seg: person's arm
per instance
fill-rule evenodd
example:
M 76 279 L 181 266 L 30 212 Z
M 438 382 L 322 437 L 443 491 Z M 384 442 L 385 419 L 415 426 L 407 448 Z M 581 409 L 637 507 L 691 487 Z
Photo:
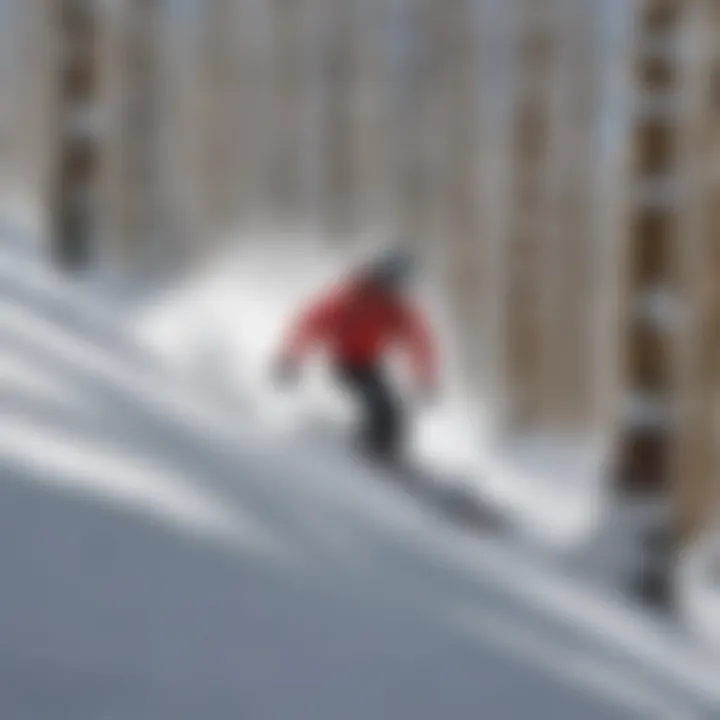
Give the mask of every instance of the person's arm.
M 281 362 L 288 363 L 298 363 L 318 343 L 323 341 L 331 331 L 340 306 L 340 297 L 336 291 L 322 297 L 300 314 L 291 327 L 282 345 L 280 353 Z
M 401 318 L 400 329 L 401 338 L 409 354 L 414 368 L 416 380 L 423 389 L 433 391 L 437 388 L 438 380 L 438 358 L 432 332 L 425 316 L 415 307 L 408 303 L 403 309 Z

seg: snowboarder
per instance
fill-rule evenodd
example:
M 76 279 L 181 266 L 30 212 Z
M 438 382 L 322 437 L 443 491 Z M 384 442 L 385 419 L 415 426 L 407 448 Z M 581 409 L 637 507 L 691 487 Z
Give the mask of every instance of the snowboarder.
M 426 317 L 411 300 L 406 290 L 415 268 L 411 257 L 402 251 L 392 251 L 351 274 L 350 278 L 328 293 L 315 300 L 296 320 L 285 339 L 275 365 L 275 377 L 281 384 L 294 383 L 297 379 L 301 362 L 310 351 L 321 345 L 327 350 L 339 382 L 354 395 L 361 405 L 363 419 L 359 442 L 361 452 L 373 459 L 393 464 L 403 460 L 406 423 L 404 409 L 388 378 L 384 364 L 388 351 L 400 344 L 409 353 L 415 372 L 415 381 L 424 400 L 434 400 L 438 389 L 438 373 L 435 347 Z

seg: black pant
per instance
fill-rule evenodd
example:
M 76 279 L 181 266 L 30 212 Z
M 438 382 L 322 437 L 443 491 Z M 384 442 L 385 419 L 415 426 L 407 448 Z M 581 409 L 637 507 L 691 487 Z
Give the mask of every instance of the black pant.
M 385 460 L 399 459 L 403 450 L 403 421 L 399 403 L 393 394 L 382 368 L 375 365 L 355 366 L 340 363 L 338 367 L 338 374 L 343 384 L 357 397 L 362 409 L 362 424 L 360 440 L 363 450 L 373 457 Z

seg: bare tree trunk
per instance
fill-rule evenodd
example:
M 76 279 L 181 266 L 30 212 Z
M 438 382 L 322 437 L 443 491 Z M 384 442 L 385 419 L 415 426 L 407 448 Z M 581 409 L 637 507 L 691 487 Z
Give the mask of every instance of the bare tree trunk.
M 241 78 L 238 60 L 240 17 L 238 0 L 213 0 L 203 4 L 201 35 L 202 59 L 201 77 L 203 84 L 200 95 L 203 121 L 202 140 L 205 147 L 204 177 L 202 185 L 203 203 L 203 230 L 210 237 L 227 229 L 235 219 L 237 194 L 239 133 L 240 129 L 241 100 L 237 90 L 240 86 Z
M 162 238 L 164 207 L 162 202 L 160 113 L 162 85 L 159 81 L 159 54 L 160 6 L 158 0 L 131 0 L 122 8 L 123 32 L 121 39 L 122 61 L 120 69 L 122 86 L 120 106 L 122 114 L 119 126 L 119 145 L 122 155 L 119 159 L 119 195 L 118 250 L 122 261 L 131 263 L 161 260 L 156 254 L 168 251 L 162 245 Z
M 717 39 L 720 28 L 720 6 L 711 0 L 693 0 L 686 3 L 685 33 L 688 43 L 681 81 L 683 114 L 679 147 L 683 155 L 681 170 L 683 179 L 682 210 L 678 238 L 672 254 L 679 270 L 679 290 L 683 299 L 683 322 L 674 338 L 675 389 L 677 393 L 677 435 L 674 440 L 670 468 L 675 509 L 675 531 L 681 546 L 689 543 L 712 522 L 717 523 L 719 507 L 720 438 L 717 423 L 720 407 L 720 211 L 720 178 L 717 174 L 717 159 L 720 155 L 720 113 L 718 108 L 717 85 L 720 56 Z
M 678 282 L 674 248 L 684 241 L 679 230 L 681 210 L 678 204 L 682 174 L 678 146 L 682 131 L 677 111 L 680 107 L 679 39 L 688 3 L 683 0 L 644 0 L 637 5 L 637 54 L 634 68 L 636 103 L 631 129 L 633 165 L 630 169 L 626 254 L 623 260 L 627 267 L 626 285 L 622 289 L 627 325 L 621 329 L 623 350 L 624 400 L 628 409 L 622 420 L 622 444 L 619 450 L 620 478 L 622 486 L 650 489 L 665 486 L 668 480 L 668 450 L 673 420 L 672 335 L 662 315 L 644 310 L 653 308 L 653 298 L 677 302 Z M 672 100 L 669 106 L 660 102 L 663 98 Z
M 56 10 L 44 0 L 26 0 L 6 7 L 4 17 L 8 21 L 7 36 L 2 41 L 5 49 L 4 66 L 9 94 L 5 99 L 0 113 L 0 117 L 8 122 L 4 128 L 10 133 L 0 150 L 12 167 L 12 182 L 35 199 L 46 196 L 46 160 L 51 151 L 49 139 L 56 129 L 48 125 L 48 118 L 55 113 L 49 103 L 52 93 L 50 86 L 55 80 L 51 75 L 52 62 L 48 52 L 52 46 L 52 34 L 56 29 L 52 25 Z
M 558 6 L 557 20 L 561 37 L 558 50 L 551 145 L 552 159 L 548 183 L 551 195 L 550 224 L 547 241 L 547 335 L 545 356 L 544 404 L 548 425 L 565 436 L 586 437 L 596 430 L 597 410 L 594 405 L 595 359 L 600 349 L 594 343 L 597 327 L 595 312 L 605 278 L 601 276 L 597 248 L 602 239 L 597 236 L 596 196 L 598 95 L 599 91 L 599 58 L 597 44 L 597 4 L 592 0 L 561 0 Z
M 96 220 L 100 143 L 97 133 L 97 17 L 92 0 L 63 0 L 54 3 L 54 22 L 58 46 L 57 71 L 57 131 L 50 205 L 51 205 L 52 250 L 55 260 L 64 267 L 75 268 L 84 265 L 89 261 L 97 225 Z
M 445 6 L 435 0 L 404 0 L 401 4 L 404 47 L 393 83 L 394 125 L 393 131 L 398 219 L 397 224 L 401 235 L 420 248 L 423 254 L 430 257 L 440 230 L 440 201 L 443 180 L 441 176 L 443 140 L 442 127 L 444 92 L 442 72 L 443 56 L 442 26 Z
M 508 398 L 507 419 L 503 424 L 511 431 L 523 431 L 542 427 L 544 369 L 546 328 L 544 266 L 547 261 L 548 205 L 547 185 L 548 167 L 551 81 L 557 43 L 553 0 L 520 0 L 518 61 L 519 75 L 516 95 L 514 155 L 514 176 L 512 184 L 511 215 L 507 244 L 507 296 L 505 337 L 506 391 Z
M 648 547 L 638 589 L 646 600 L 666 604 L 673 601 L 678 589 L 675 569 L 680 552 L 692 544 L 718 510 L 718 393 L 720 386 L 720 246 L 717 221 L 717 179 L 712 180 L 712 166 L 719 147 L 716 76 L 718 64 L 717 34 L 720 21 L 717 5 L 708 0 L 646 0 L 638 6 L 637 102 L 633 128 L 634 158 L 629 219 L 628 283 L 625 294 L 628 322 L 625 332 L 626 392 L 631 399 L 642 398 L 656 412 L 626 416 L 622 429 L 621 466 L 623 485 L 657 492 L 668 489 L 673 512 L 658 531 L 664 540 L 660 548 Z M 658 298 L 674 312 L 657 312 Z
M 358 75 L 352 113 L 355 118 L 354 163 L 356 167 L 357 187 L 357 216 L 361 229 L 373 232 L 380 229 L 384 232 L 391 223 L 392 207 L 392 185 L 389 130 L 390 120 L 387 90 L 389 66 L 385 43 L 389 14 L 386 3 L 357 3 L 355 25 L 357 68 Z
M 357 52 L 352 0 L 329 0 L 327 7 L 328 16 L 325 73 L 327 88 L 326 120 L 323 126 L 326 137 L 325 146 L 327 169 L 325 199 L 328 224 L 332 235 L 343 237 L 357 229 L 357 176 L 354 151 L 355 139 L 353 110 L 357 91 L 358 70 L 357 65 Z
M 443 224 L 439 244 L 441 256 L 438 260 L 445 271 L 444 276 L 455 318 L 465 379 L 479 389 L 485 376 L 484 357 L 486 321 L 486 288 L 487 258 L 481 224 L 482 204 L 480 174 L 480 129 L 478 108 L 480 93 L 478 30 L 479 20 L 477 0 L 453 0 L 441 3 L 437 10 L 441 66 L 440 70 L 441 86 L 444 90 L 442 105 L 445 110 L 444 126 L 443 191 Z
M 233 140 L 236 144 L 237 182 L 235 193 L 238 211 L 236 219 L 249 218 L 259 212 L 266 200 L 269 181 L 268 162 L 269 149 L 274 141 L 268 126 L 272 113 L 271 106 L 275 99 L 271 94 L 271 72 L 267 33 L 262 14 L 257 11 L 257 6 L 249 0 L 239 0 L 239 23 L 237 29 L 238 76 L 233 97 L 237 107 L 231 116 L 236 124 Z
M 284 220 L 297 220 L 301 213 L 304 186 L 303 167 L 303 147 L 304 139 L 308 58 L 307 35 L 308 4 L 303 0 L 274 0 L 272 7 L 273 78 L 275 99 L 272 118 L 268 118 L 273 128 L 273 139 L 271 174 L 271 189 L 276 214 Z

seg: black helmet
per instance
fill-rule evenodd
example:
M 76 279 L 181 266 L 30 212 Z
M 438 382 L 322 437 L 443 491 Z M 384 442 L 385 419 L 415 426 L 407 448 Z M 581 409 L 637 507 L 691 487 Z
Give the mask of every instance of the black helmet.
M 402 248 L 395 248 L 385 252 L 381 255 L 371 264 L 370 273 L 373 280 L 387 286 L 394 287 L 404 284 L 411 280 L 415 272 L 415 263 L 411 254 L 406 250 Z

